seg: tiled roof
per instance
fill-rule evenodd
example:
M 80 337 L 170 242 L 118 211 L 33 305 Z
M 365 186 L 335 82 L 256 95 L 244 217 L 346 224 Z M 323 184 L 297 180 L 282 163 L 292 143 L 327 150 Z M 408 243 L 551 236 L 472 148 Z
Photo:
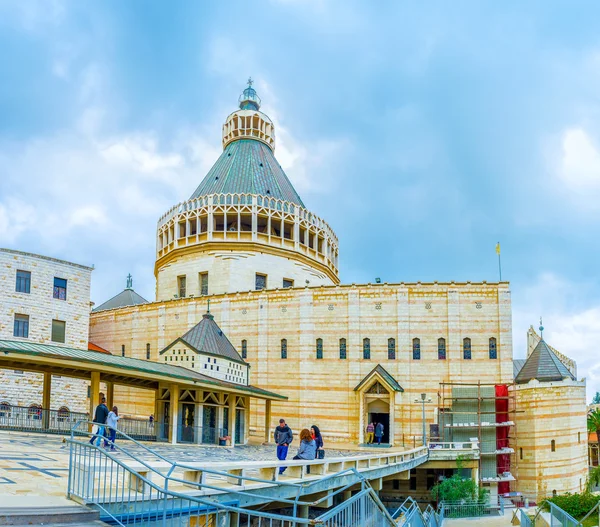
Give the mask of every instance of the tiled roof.
M 518 374 L 524 365 L 526 361 L 526 359 L 513 359 L 513 378 L 516 378 Z
M 88 351 L 93 351 L 108 354 L 110 355 L 111 353 L 107 350 L 98 346 L 91 342 L 88 342 Z
M 375 374 L 379 374 L 392 389 L 399 392 L 404 392 L 404 390 L 401 386 L 392 375 L 379 364 L 369 373 L 369 374 L 365 376 L 361 382 L 354 388 L 354 391 L 357 391 L 371 379 Z
M 128 288 L 105 302 L 91 311 L 96 312 L 105 310 L 150 303 L 138 294 L 132 288 Z
M 0 355 L 0 363 L 12 354 L 46 357 L 51 357 L 56 365 L 60 365 L 61 360 L 70 361 L 75 361 L 92 365 L 102 365 L 121 369 L 123 377 L 131 372 L 141 372 L 154 375 L 162 379 L 169 378 L 190 383 L 200 383 L 204 385 L 211 385 L 219 388 L 243 391 L 255 396 L 282 399 L 287 399 L 287 397 L 252 386 L 241 385 L 213 378 L 183 367 L 147 360 L 138 359 L 116 355 L 99 353 L 92 351 L 40 343 L 30 342 L 0 340 L 0 352 L 5 352 Z
M 546 343 L 541 339 L 527 359 L 515 378 L 515 382 L 519 384 L 526 383 L 533 379 L 543 382 L 558 381 L 565 378 L 576 379 L 573 375 L 559 359 Z
M 256 194 L 275 198 L 294 203 L 304 208 L 304 204 L 283 170 L 275 158 L 270 147 L 260 141 L 252 139 L 240 139 L 227 145 L 221 155 L 190 198 L 194 199 L 200 196 L 212 194 L 239 193 Z
M 246 364 L 240 355 L 219 327 L 211 314 L 204 314 L 202 320 L 181 337 L 179 338 L 159 353 L 162 354 L 176 342 L 182 341 L 197 351 L 224 357 L 239 363 Z

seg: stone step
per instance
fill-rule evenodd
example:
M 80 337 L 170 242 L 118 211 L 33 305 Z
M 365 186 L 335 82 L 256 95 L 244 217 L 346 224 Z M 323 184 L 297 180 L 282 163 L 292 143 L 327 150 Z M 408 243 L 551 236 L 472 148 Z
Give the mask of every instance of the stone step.
M 99 521 L 99 512 L 83 506 L 58 506 L 50 507 L 0 507 L 0 526 L 19 525 L 38 525 L 43 524 L 47 527 L 50 524 L 67 524 L 71 527 L 78 525 L 104 525 Z

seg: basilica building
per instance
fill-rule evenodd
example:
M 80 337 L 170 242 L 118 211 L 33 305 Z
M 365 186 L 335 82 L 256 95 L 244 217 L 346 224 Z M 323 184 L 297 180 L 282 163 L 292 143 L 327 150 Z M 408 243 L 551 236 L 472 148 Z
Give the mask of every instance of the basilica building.
M 581 453 L 585 461 L 585 383 L 577 381 L 567 358 L 544 345 L 530 347 L 531 362 L 526 370 L 514 369 L 509 282 L 441 282 L 342 284 L 338 273 L 339 247 L 336 233 L 326 220 L 306 206 L 277 160 L 275 124 L 261 109 L 261 101 L 250 82 L 239 98 L 239 107 L 226 118 L 222 130 L 223 152 L 189 198 L 171 207 L 157 221 L 155 266 L 156 300 L 147 302 L 130 288 L 98 307 L 90 315 L 90 341 L 113 354 L 159 362 L 172 362 L 216 376 L 230 383 L 252 383 L 288 398 L 272 402 L 272 407 L 250 401 L 248 434 L 265 438 L 265 421 L 272 427 L 283 417 L 295 432 L 315 424 L 321 428 L 326 444 L 365 444 L 368 423 L 383 423 L 385 445 L 410 447 L 432 437 L 442 441 L 468 441 L 476 436 L 488 450 L 476 473 L 481 483 L 499 492 L 514 488 L 520 459 L 525 463 L 530 492 L 577 491 L 586 470 L 585 463 L 572 463 L 576 473 L 572 480 L 555 480 L 541 491 L 535 479 L 540 467 L 535 460 L 555 457 L 553 468 Z M 537 410 L 529 402 L 541 389 L 547 398 L 569 393 L 569 411 L 575 414 L 565 430 L 527 431 L 524 445 L 518 446 L 520 415 L 533 419 Z M 131 388 L 121 388 L 114 396 L 125 413 L 129 400 L 140 414 L 156 413 L 157 422 L 164 410 Z M 210 327 L 215 339 L 226 336 L 226 355 L 213 343 L 214 355 L 204 354 L 197 338 L 203 327 Z M 550 360 L 556 367 L 547 379 L 537 379 L 533 362 Z M 204 403 L 198 401 L 193 426 L 203 427 Z M 417 477 L 429 485 L 425 469 Z M 514 382 L 517 371 L 523 371 L 518 385 Z M 580 397 L 583 401 L 583 420 L 579 416 Z

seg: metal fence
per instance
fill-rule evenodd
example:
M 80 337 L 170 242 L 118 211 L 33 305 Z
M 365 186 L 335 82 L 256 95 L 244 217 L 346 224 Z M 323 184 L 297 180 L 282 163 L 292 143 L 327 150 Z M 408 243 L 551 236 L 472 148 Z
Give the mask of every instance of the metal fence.
M 581 523 L 573 518 L 572 516 L 553 503 L 551 502 L 547 502 L 550 507 L 550 514 L 551 520 L 550 527 L 580 527 Z
M 30 432 L 35 432 L 55 434 L 68 434 L 75 423 L 79 421 L 88 419 L 88 413 L 71 412 L 65 408 L 57 410 L 48 409 L 44 409 L 38 406 L 25 407 L 2 404 L 0 407 L 0 429 Z
M 76 440 L 75 427 L 69 441 L 69 467 L 68 496 L 99 509 L 103 520 L 113 524 L 149 527 L 178 527 L 182 525 L 244 527 L 301 527 L 307 525 L 321 525 L 329 527 L 396 527 L 395 523 L 365 478 L 355 469 L 348 469 L 324 477 L 310 483 L 285 483 L 239 475 L 240 485 L 236 488 L 222 485 L 232 474 L 201 468 L 204 474 L 225 478 L 219 487 L 208 483 L 205 478 L 197 482 L 182 479 L 175 473 L 175 469 L 199 469 L 171 461 L 118 430 L 119 440 L 113 445 L 121 455 L 116 457 L 89 442 Z M 287 516 L 239 508 L 239 501 L 244 494 L 272 501 L 272 496 L 260 496 L 260 490 L 245 491 L 241 481 L 288 487 L 293 498 L 278 497 L 276 501 L 292 509 L 292 515 Z M 358 485 L 360 489 L 358 493 L 315 519 L 309 520 L 298 513 L 348 490 Z M 301 494 L 311 494 L 310 486 L 323 484 L 326 480 L 340 476 L 350 476 L 350 483 L 313 502 L 301 502 Z M 234 497 L 230 503 L 219 503 L 207 497 L 193 496 L 173 490 L 173 486 L 182 483 L 206 491 L 226 492 Z M 121 444 L 120 439 L 126 439 L 149 455 L 145 457 L 164 461 L 160 469 L 144 461 L 144 457 L 130 451 Z M 132 460 L 139 467 L 136 471 L 128 465 Z M 441 524 L 427 524 L 436 527 Z
M 445 518 L 460 518 L 483 517 L 491 517 L 504 515 L 504 504 L 501 499 L 497 505 L 491 504 L 487 501 L 481 502 L 464 503 L 454 502 L 442 502 L 445 510 Z
M 441 503 L 437 511 L 429 504 L 422 512 L 418 504 L 413 498 L 409 497 L 404 501 L 392 515 L 392 518 L 404 527 L 442 527 L 445 515 L 444 503 Z

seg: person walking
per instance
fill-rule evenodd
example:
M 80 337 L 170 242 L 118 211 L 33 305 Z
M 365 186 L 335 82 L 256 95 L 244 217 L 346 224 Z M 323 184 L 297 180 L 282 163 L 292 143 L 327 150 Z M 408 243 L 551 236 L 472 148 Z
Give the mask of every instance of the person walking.
M 279 419 L 279 426 L 275 427 L 274 436 L 275 442 L 277 446 L 277 458 L 284 461 L 287 457 L 288 449 L 293 440 L 293 433 L 290 427 L 286 423 L 284 419 Z M 279 467 L 279 474 L 283 474 L 287 467 Z
M 366 443 L 368 444 L 372 444 L 374 439 L 374 437 L 375 427 L 374 422 L 371 422 L 367 425 L 366 430 Z
M 116 437 L 117 421 L 122 418 L 118 414 L 118 407 L 113 405 L 112 411 L 109 412 L 106 423 L 109 428 L 109 432 L 110 448 L 111 451 L 115 451 L 115 443 Z M 107 444 L 105 440 L 105 447 Z
M 93 422 L 97 427 L 97 431 L 90 440 L 89 443 L 93 445 L 96 440 L 96 446 L 100 446 L 102 439 L 105 435 L 105 427 L 109 411 L 106 405 L 106 397 L 101 397 L 101 403 L 96 407 Z M 104 447 L 108 444 L 105 439 Z
M 315 441 L 312 437 L 310 430 L 304 428 L 300 433 L 300 443 L 299 448 L 297 454 L 292 458 L 295 460 L 314 460 L 316 455 L 317 446 Z
M 377 444 L 380 445 L 381 443 L 384 432 L 384 425 L 380 422 L 378 422 L 375 428 L 375 437 L 377 440 Z
M 324 459 L 324 452 L 323 448 L 324 444 L 322 436 L 320 430 L 317 425 L 312 425 L 310 430 L 311 436 L 314 441 L 316 446 L 315 459 Z

